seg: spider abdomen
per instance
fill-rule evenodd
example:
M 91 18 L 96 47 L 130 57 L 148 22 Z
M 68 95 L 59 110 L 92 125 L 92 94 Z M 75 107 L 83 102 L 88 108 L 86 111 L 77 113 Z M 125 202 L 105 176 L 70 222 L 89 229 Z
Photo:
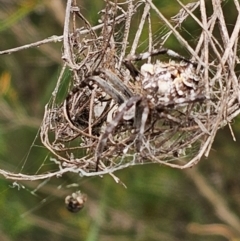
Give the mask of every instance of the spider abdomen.
M 203 94 L 203 84 L 198 82 L 200 82 L 201 78 L 196 72 L 195 68 L 192 63 L 170 61 L 169 63 L 163 62 L 158 62 L 155 64 L 144 64 L 141 68 L 142 80 L 142 85 L 144 90 L 147 94 L 147 98 L 155 105 L 161 104 L 164 105 L 170 105 L 185 103 L 192 101 L 198 96 Z

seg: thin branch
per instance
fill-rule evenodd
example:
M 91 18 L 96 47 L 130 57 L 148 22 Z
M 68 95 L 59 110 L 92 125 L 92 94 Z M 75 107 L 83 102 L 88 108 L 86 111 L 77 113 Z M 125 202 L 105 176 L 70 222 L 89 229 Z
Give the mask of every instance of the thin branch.
M 30 49 L 28 48 L 38 47 L 42 45 L 50 43 L 55 42 L 55 43 L 63 41 L 63 35 L 59 36 L 55 35 L 52 36 L 47 38 L 30 44 L 28 44 L 14 48 L 9 49 L 1 51 L 0 50 L 0 55 L 9 54 L 23 50 Z M 90 29 L 83 29 L 81 28 L 76 30 L 76 34 L 77 33 L 80 35 L 85 35 L 102 28 L 104 25 L 102 22 L 101 24 L 94 26 L 89 30 Z M 122 15 L 120 15 L 116 18 L 116 22 L 122 22 L 125 16 L 123 13 Z M 69 36 L 73 36 L 75 34 L 73 33 Z M 110 21 L 113 22 L 113 21 L 114 20 Z

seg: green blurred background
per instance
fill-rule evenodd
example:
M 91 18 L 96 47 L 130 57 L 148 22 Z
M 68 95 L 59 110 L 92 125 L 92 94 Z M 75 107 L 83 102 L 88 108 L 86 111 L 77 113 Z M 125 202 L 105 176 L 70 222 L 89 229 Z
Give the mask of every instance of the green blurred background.
M 133 167 L 117 172 L 116 175 L 126 184 L 127 188 L 115 183 L 113 179 L 109 176 L 89 178 L 82 178 L 75 174 L 70 174 L 44 181 L 31 181 L 18 182 L 10 181 L 1 176 L 0 183 L 0 241 L 26 240 L 69 241 L 83 240 L 90 241 L 100 240 L 107 241 L 154 240 L 175 241 L 184 240 L 209 241 L 240 240 L 240 174 L 240 150 L 239 146 L 240 132 L 240 119 L 236 118 L 232 126 L 237 141 L 234 142 L 228 127 L 219 131 L 210 155 L 207 159 L 203 159 L 197 166 L 189 170 L 177 170 L 157 165 L 148 165 Z M 58 169 L 55 165 L 49 161 L 50 154 L 42 145 L 38 137 L 38 133 L 44 110 L 44 106 L 49 100 L 62 66 L 61 56 L 62 48 L 62 42 L 52 43 L 6 55 L 0 55 L 0 168 L 9 171 L 17 173 L 35 174 Z M 14 0 L 10 1 L 0 0 L 0 51 L 38 41 L 54 35 L 61 35 L 63 30 L 64 14 L 66 1 L 56 0 Z M 64 202 L 65 196 L 79 189 L 88 195 L 88 200 L 83 210 L 74 215 L 66 210 Z M 77 1 L 81 10 L 92 24 L 96 24 L 98 17 L 97 13 L 104 4 L 102 0 Z M 189 21 L 182 27 L 183 35 L 193 46 L 200 31 L 199 27 L 193 22 Z M 174 1 L 154 1 L 157 6 L 168 17 L 175 15 L 181 7 Z M 187 54 L 173 39 L 166 43 L 168 47 L 183 54 Z M 160 35 L 166 30 L 157 18 L 153 25 L 153 31 Z M 237 13 L 233 10 L 231 15 L 227 15 L 230 30 L 232 29 Z M 224 2 L 224 8 L 227 12 L 234 7 L 231 0 Z

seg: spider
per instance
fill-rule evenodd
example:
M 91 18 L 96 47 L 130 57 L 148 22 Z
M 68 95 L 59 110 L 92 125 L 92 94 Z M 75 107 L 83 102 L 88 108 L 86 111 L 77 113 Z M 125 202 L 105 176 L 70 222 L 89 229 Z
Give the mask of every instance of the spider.
M 79 211 L 83 208 L 86 201 L 87 201 L 87 197 L 86 195 L 81 193 L 81 191 L 77 191 L 77 192 L 71 194 L 73 195 L 68 195 L 65 199 L 65 203 L 67 208 L 70 212 L 74 212 L 75 213 Z
M 143 150 L 148 145 L 141 145 L 145 142 L 149 140 L 151 148 L 150 152 L 156 154 L 164 153 L 164 149 L 163 144 L 168 147 L 172 145 L 169 141 L 176 131 L 172 129 L 166 137 L 161 127 L 170 128 L 173 122 L 176 130 L 180 125 L 184 127 L 189 125 L 194 117 L 191 113 L 191 103 L 204 101 L 205 97 L 201 74 L 197 74 L 196 67 L 196 63 L 182 56 L 171 50 L 164 48 L 160 48 L 155 50 L 137 55 L 127 56 L 123 62 L 126 68 L 130 73 L 130 79 L 128 76 L 123 82 L 123 77 L 126 72 L 123 68 L 114 72 L 108 68 L 100 67 L 87 77 L 69 93 L 63 105 L 68 123 L 71 123 L 68 136 L 72 139 L 80 135 L 85 136 L 84 143 L 92 147 L 94 157 L 92 162 L 96 164 L 96 170 L 98 170 L 100 159 L 105 158 L 107 153 L 107 159 L 112 161 L 112 157 L 124 152 L 125 147 L 131 145 L 131 153 L 136 152 L 146 156 Z M 181 60 L 177 62 L 171 60 L 167 62 L 156 61 L 156 63 L 144 63 L 138 71 L 133 62 L 135 61 L 144 60 L 152 56 L 160 55 L 165 54 Z M 182 112 L 182 106 L 188 106 L 190 111 L 185 108 Z M 90 104 L 92 96 L 95 96 L 92 104 Z M 171 124 L 162 124 L 163 121 L 169 122 Z M 74 127 L 75 134 L 70 131 Z M 114 148 L 106 148 L 107 144 Z M 175 146 L 173 152 L 179 150 Z
M 196 68 L 197 64 L 194 62 L 186 58 L 167 48 L 160 48 L 153 51 L 131 56 L 130 54 L 124 61 L 124 64 L 129 71 L 134 81 L 140 85 L 140 90 L 136 91 L 136 93 L 128 88 L 118 76 L 109 70 L 100 70 L 99 73 L 104 74 L 107 81 L 97 75 L 89 77 L 88 80 L 93 80 L 109 95 L 115 100 L 119 107 L 111 121 L 107 125 L 99 139 L 95 154 L 96 170 L 98 170 L 99 161 L 106 147 L 110 135 L 113 134 L 121 122 L 132 120 L 136 135 L 136 149 L 139 153 L 141 150 L 141 143 L 143 142 L 147 124 L 153 117 L 153 113 L 157 114 L 157 118 L 161 118 L 161 117 L 165 109 L 173 109 L 179 106 L 183 106 L 195 102 L 200 102 L 205 99 L 204 90 L 204 85 L 201 81 L 201 74 L 197 74 Z M 154 64 L 150 63 L 146 63 L 142 65 L 140 71 L 136 68 L 132 62 L 146 59 L 159 54 L 166 54 L 174 58 L 180 59 L 180 62 L 176 62 L 171 60 L 168 62 L 162 62 L 158 61 Z

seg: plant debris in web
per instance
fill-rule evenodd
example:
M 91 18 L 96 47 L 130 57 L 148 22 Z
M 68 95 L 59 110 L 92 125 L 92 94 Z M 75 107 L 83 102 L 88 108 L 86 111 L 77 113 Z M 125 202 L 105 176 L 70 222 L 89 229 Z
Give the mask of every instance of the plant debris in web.
M 68 169 L 86 176 L 110 174 L 117 170 L 140 164 L 156 163 L 182 169 L 195 165 L 204 156 L 208 156 L 217 131 L 225 125 L 230 125 L 233 118 L 239 114 L 240 93 L 239 82 L 239 74 L 234 70 L 237 64 L 238 36 L 240 24 L 236 24 L 231 34 L 227 31 L 220 1 L 214 1 L 212 12 L 206 19 L 206 6 L 200 6 L 200 1 L 186 5 L 179 5 L 179 13 L 170 20 L 165 17 L 163 12 L 150 0 L 142 1 L 117 1 L 104 1 L 105 6 L 103 10 L 99 12 L 99 25 L 93 26 L 82 14 L 80 8 L 71 5 L 71 1 L 67 2 L 64 36 L 63 60 L 65 64 L 62 73 L 67 70 L 71 72 L 66 95 L 62 94 L 61 86 L 66 86 L 65 79 L 61 73 L 51 100 L 46 106 L 41 129 L 41 141 L 54 155 L 60 164 L 62 169 Z M 181 35 L 182 31 L 181 27 L 190 17 L 201 30 L 193 49 Z M 168 39 L 174 35 L 179 47 L 172 50 L 165 47 Z M 159 31 L 153 28 L 153 21 L 156 29 L 156 18 L 159 23 L 159 29 L 164 26 L 165 32 L 159 41 Z M 189 58 L 176 53 L 184 47 L 190 54 Z M 146 49 L 142 51 L 143 38 Z M 194 15 L 198 11 L 198 17 Z

